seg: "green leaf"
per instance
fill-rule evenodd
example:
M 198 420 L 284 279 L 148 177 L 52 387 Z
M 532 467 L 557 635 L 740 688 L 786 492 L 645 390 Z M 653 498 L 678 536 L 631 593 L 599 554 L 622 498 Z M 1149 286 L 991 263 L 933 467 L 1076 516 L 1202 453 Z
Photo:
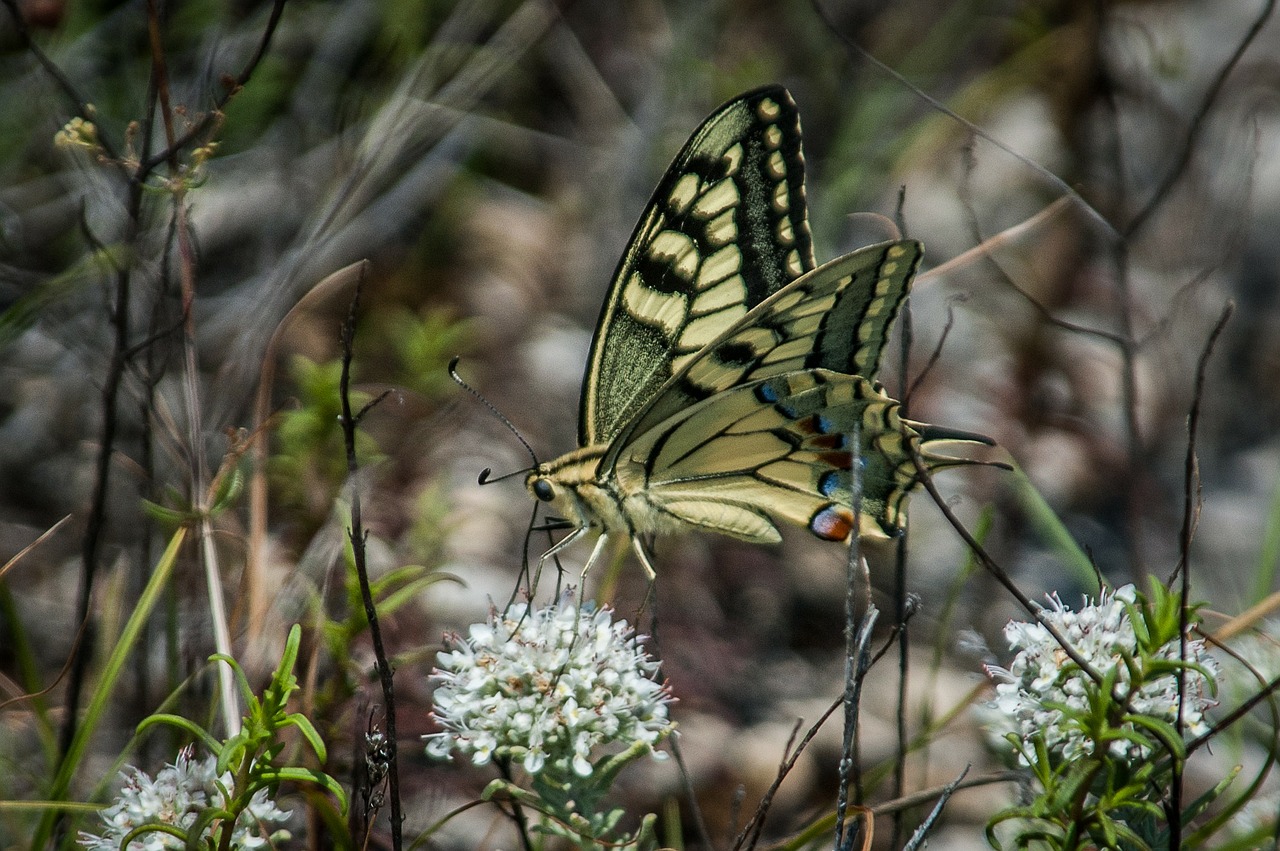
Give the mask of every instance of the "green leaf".
M 1151 731 L 1153 735 L 1160 743 L 1160 750 L 1171 752 L 1173 757 L 1180 760 L 1186 757 L 1185 743 L 1172 724 L 1163 720 L 1144 714 L 1131 713 L 1127 715 L 1125 720 L 1137 727 L 1142 727 Z
M 287 716 L 287 720 L 290 725 L 296 728 L 307 741 L 320 763 L 323 764 L 327 762 L 327 751 L 321 736 L 307 717 L 300 713 L 294 713 Z
M 180 528 L 173 534 L 165 551 L 161 556 L 108 658 L 94 691 L 86 707 L 84 716 L 51 784 L 50 797 L 55 800 L 65 798 L 89 744 L 98 735 L 98 727 L 119 679 L 126 666 L 151 614 L 171 574 L 186 536 L 186 530 Z M 31 847 L 43 848 L 48 845 L 56 814 L 50 810 L 38 827 Z
M 300 767 L 269 768 L 260 774 L 258 787 L 273 786 L 285 781 L 315 785 L 331 793 L 338 800 L 341 811 L 345 813 L 349 804 L 343 786 L 334 778 L 322 771 Z
M 202 727 L 182 716 L 165 713 L 159 713 L 148 716 L 137 725 L 136 732 L 140 734 L 154 726 L 161 725 L 168 725 L 182 730 L 190 734 L 192 738 L 198 741 L 212 754 L 218 754 L 224 745 L 219 740 Z
M 1036 489 L 1020 466 L 1015 465 L 1013 472 L 1009 479 L 1012 483 L 1015 497 L 1028 519 L 1032 527 L 1057 555 L 1071 580 L 1084 587 L 1093 587 L 1097 581 L 1097 572 L 1092 562 L 1063 524 L 1061 520 Z

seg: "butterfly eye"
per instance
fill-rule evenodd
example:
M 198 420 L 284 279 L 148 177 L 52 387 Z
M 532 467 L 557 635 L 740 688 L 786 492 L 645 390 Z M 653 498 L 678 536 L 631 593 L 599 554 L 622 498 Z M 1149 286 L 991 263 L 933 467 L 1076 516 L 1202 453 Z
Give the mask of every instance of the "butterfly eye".
M 544 479 L 539 479 L 533 482 L 532 488 L 534 495 L 540 500 L 547 502 L 552 502 L 555 497 L 554 488 L 548 480 Z

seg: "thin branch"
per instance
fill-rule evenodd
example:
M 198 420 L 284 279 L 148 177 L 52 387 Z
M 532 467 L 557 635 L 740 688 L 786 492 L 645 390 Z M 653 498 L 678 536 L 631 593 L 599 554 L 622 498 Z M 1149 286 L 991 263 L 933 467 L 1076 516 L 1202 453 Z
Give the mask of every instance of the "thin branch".
M 1124 238 L 1131 238 L 1147 223 L 1182 175 L 1190 161 L 1196 144 L 1212 109 L 1227 79 L 1239 64 L 1244 54 L 1273 14 L 1277 0 L 1266 0 L 1261 11 L 1205 93 L 1200 106 L 1194 115 L 1188 127 L 1172 166 L 1149 199 L 1123 229 Z
M 1195 508 L 1198 485 L 1196 446 L 1208 362 L 1219 338 L 1234 311 L 1234 302 L 1227 302 L 1208 337 L 1198 359 L 1191 406 L 1188 416 L 1188 436 L 1184 464 L 1183 512 L 1180 539 L 1180 561 L 1169 581 L 1173 581 L 1181 577 L 1183 601 L 1188 600 L 1190 553 L 1197 513 Z M 1184 636 L 1186 623 L 1183 627 Z
M 845 814 L 848 807 L 848 789 L 851 773 L 857 768 L 858 756 L 856 748 L 861 690 L 870 663 L 867 650 L 879 612 L 873 604 L 868 604 L 859 621 L 856 634 L 851 634 L 848 639 L 851 650 L 846 650 L 846 686 L 843 698 L 845 723 L 840 769 L 840 783 L 837 799 L 835 848 L 839 851 L 850 849 L 855 838 L 855 834 L 844 835 Z
M 815 737 L 821 728 L 834 712 L 838 708 L 844 703 L 844 695 L 833 701 L 806 733 L 780 767 L 773 783 L 762 800 L 761 805 L 735 841 L 733 848 L 736 851 L 744 846 L 744 838 L 749 830 L 759 820 L 762 824 L 766 809 L 766 799 L 771 800 L 784 779 L 794 767 L 798 759 Z M 760 829 L 753 832 L 753 840 L 759 837 Z
M 1119 241 L 1123 238 L 1114 225 L 1065 181 L 1047 168 L 1022 154 L 959 114 L 912 82 L 902 74 L 877 58 L 841 30 L 827 14 L 820 0 L 812 0 L 812 5 L 819 18 L 838 40 L 870 64 L 902 85 L 937 111 L 949 117 L 977 136 L 998 148 L 1043 178 L 1065 197 L 1070 199 L 1113 240 Z
M 398 745 L 393 677 L 394 673 L 385 652 L 380 625 L 368 575 L 365 542 L 368 535 L 362 524 L 362 505 L 358 480 L 359 463 L 356 451 L 356 434 L 360 418 L 351 411 L 350 379 L 357 313 L 366 267 L 362 266 L 361 273 L 356 282 L 349 312 L 342 329 L 342 364 L 340 381 L 341 421 L 343 431 L 349 481 L 351 485 L 351 519 L 348 534 L 376 660 L 376 666 L 382 688 L 385 710 L 391 834 L 393 851 L 402 849 L 402 819 L 398 771 Z M 367 406 L 360 411 L 361 416 L 369 410 Z
M 1198 358 L 1191 408 L 1188 417 L 1188 434 L 1184 466 L 1184 497 L 1182 527 L 1180 538 L 1180 561 L 1173 578 L 1180 578 L 1179 647 L 1179 659 L 1187 660 L 1189 603 L 1191 571 L 1190 552 L 1195 524 L 1199 491 L 1196 452 L 1197 437 L 1208 361 L 1234 309 L 1234 303 L 1228 302 L 1224 307 Z M 1170 849 L 1181 847 L 1184 760 L 1171 754 L 1172 762 L 1168 804 L 1166 810 L 1169 823 Z M 1176 671 L 1178 691 L 1178 710 L 1175 719 L 1175 729 L 1180 740 L 1183 735 L 1183 715 L 1186 698 L 1186 668 L 1180 665 Z
M 985 239 L 979 244 L 919 275 L 918 281 L 922 282 L 947 273 L 954 268 L 963 266 L 977 258 L 989 255 L 996 250 L 1013 243 L 1022 236 L 1059 215 L 1068 208 L 1068 199 L 1058 199 L 1033 216 L 994 235 Z
M 250 80 L 257 67 L 265 56 L 281 18 L 287 0 L 275 0 L 265 28 L 254 54 L 236 77 L 224 80 L 224 93 L 180 136 L 169 139 L 166 148 L 145 159 L 139 164 L 138 179 L 143 180 L 150 172 L 207 132 L 220 118 L 221 113 L 227 104 Z M 2 0 L 7 3 L 14 0 Z
M 799 718 L 794 724 L 784 749 L 783 755 L 773 781 L 760 800 L 752 817 L 737 836 L 733 847 L 735 851 L 743 847 L 754 848 L 757 844 L 774 797 L 782 782 L 794 766 L 796 760 L 817 728 L 811 728 L 803 743 L 793 751 L 792 747 L 795 743 L 801 722 Z M 823 715 L 822 720 L 829 716 L 831 709 Z
M 66 99 L 72 104 L 72 113 L 87 121 L 93 122 L 95 117 L 89 102 L 62 71 L 32 39 L 29 29 L 16 0 L 0 0 L 8 11 L 13 22 L 15 31 L 24 49 L 32 55 L 61 91 Z M 100 131 L 96 139 L 110 162 L 119 163 L 120 161 L 115 148 Z
M 78 656 L 80 648 L 86 628 L 86 622 L 82 621 L 76 634 L 72 640 L 68 655 L 59 671 L 45 687 L 33 692 L 24 693 L 0 702 L 0 712 L 9 711 L 10 707 L 51 694 L 55 688 L 69 672 Z
M 1257 705 L 1268 699 L 1275 694 L 1280 693 L 1280 676 L 1277 676 L 1261 689 L 1225 716 L 1218 720 L 1209 731 L 1192 740 L 1186 745 L 1188 754 L 1207 745 L 1224 730 L 1248 716 Z
M 916 851 L 927 844 L 927 837 L 928 833 L 941 815 L 943 810 L 970 770 L 970 766 L 966 766 L 955 780 L 943 787 L 932 810 L 925 820 L 921 823 L 905 846 L 903 851 Z
M 955 316 L 953 304 L 947 303 L 947 317 L 937 343 L 934 347 L 925 365 L 902 394 L 901 409 L 905 418 L 909 400 L 922 385 L 930 373 L 939 362 L 946 342 L 954 326 Z
M 1022 783 L 1027 779 L 1024 771 L 1007 770 L 984 775 L 965 781 L 953 781 L 945 785 L 922 790 L 900 798 L 871 807 L 873 814 L 879 815 L 906 810 L 935 800 L 950 790 L 956 791 L 1007 782 Z
M 892 796 L 899 797 L 905 792 L 907 779 L 907 763 L 910 747 L 907 712 L 909 700 L 910 672 L 910 625 L 914 612 L 914 603 L 910 598 L 907 579 L 907 534 L 905 526 L 903 532 L 896 540 L 894 580 L 894 627 L 898 634 L 896 644 L 898 651 L 898 678 L 895 705 L 895 748 L 892 784 Z M 900 814 L 895 813 L 891 821 L 890 847 L 899 847 L 905 825 Z M 863 802 L 860 789 L 858 804 Z
M 66 515 L 43 532 L 34 540 L 25 546 L 15 555 L 2 565 L 0 565 L 0 579 L 31 552 L 48 540 L 71 519 L 72 515 Z
M 1275 611 L 1280 608 L 1280 591 L 1275 591 L 1270 594 L 1241 613 L 1231 618 L 1229 622 L 1212 634 L 1214 641 L 1220 643 L 1224 643 L 1230 640 L 1240 633 L 1252 628 L 1260 621 Z
M 896 798 L 905 792 L 908 745 L 907 713 L 910 665 L 910 644 L 908 586 L 907 537 L 905 528 L 896 541 L 893 602 L 898 654 L 898 675 L 895 720 L 896 745 L 892 781 L 892 793 Z M 899 413 L 904 419 L 909 417 L 912 392 L 940 355 L 950 325 L 945 329 L 923 373 L 911 382 L 911 351 L 914 341 L 914 327 L 909 293 L 900 313 L 899 386 L 903 389 Z M 849 555 L 849 579 L 855 578 L 854 559 L 858 559 L 866 585 L 864 611 L 870 607 L 869 579 L 866 575 L 866 566 L 854 544 Z M 896 218 L 900 228 L 905 236 L 908 230 L 905 214 L 906 186 L 899 187 Z M 864 801 L 859 753 L 852 753 L 857 782 L 855 803 L 861 805 Z M 896 813 L 893 818 L 889 846 L 899 846 L 903 825 L 902 819 Z M 847 654 L 853 649 L 854 611 L 846 607 Z M 851 459 L 857 486 L 856 495 L 859 501 L 862 495 L 861 462 L 857 457 Z M 838 804 L 837 838 L 836 847 L 841 848 L 840 835 L 843 829 L 845 808 Z M 859 655 L 860 676 L 870 664 Z M 861 446 L 857 428 L 854 429 L 855 454 Z M 853 659 L 846 657 L 846 674 L 848 678 Z M 851 717 L 851 709 L 846 705 L 846 722 Z M 846 695 L 852 684 L 846 679 Z M 860 504 L 855 504 L 855 509 L 860 511 Z M 846 791 L 842 782 L 841 793 Z
M 1219 639 L 1218 634 L 1210 634 L 1200 631 L 1205 641 L 1217 650 L 1227 655 L 1244 668 L 1258 685 L 1261 690 L 1261 696 L 1272 698 L 1267 701 L 1271 717 L 1272 742 L 1268 752 L 1269 760 L 1274 761 L 1280 754 L 1280 721 L 1280 706 L 1274 698 L 1275 683 L 1269 685 L 1261 671 L 1238 651 Z M 1206 744 L 1214 739 L 1225 725 L 1220 721 L 1206 734 L 1201 736 L 1188 746 L 1188 754 L 1193 753 L 1197 744 Z M 1256 699 L 1249 707 L 1256 705 Z

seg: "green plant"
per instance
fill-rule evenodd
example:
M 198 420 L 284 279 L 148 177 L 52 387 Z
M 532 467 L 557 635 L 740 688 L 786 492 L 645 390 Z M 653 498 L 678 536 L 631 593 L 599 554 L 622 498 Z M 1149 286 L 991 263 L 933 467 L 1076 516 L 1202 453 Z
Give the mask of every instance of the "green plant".
M 1120 848 L 1144 849 L 1162 847 L 1167 789 L 1187 754 L 1184 741 L 1209 732 L 1204 712 L 1212 703 L 1218 667 L 1201 640 L 1182 639 L 1182 624 L 1195 613 L 1182 611 L 1181 597 L 1153 580 L 1148 597 L 1129 586 L 1102 593 L 1098 600 L 1072 612 L 1054 595 L 1041 623 L 1011 622 L 1004 632 L 1011 648 L 1018 651 L 1009 668 L 987 667 L 998 683 L 990 725 L 1010 747 L 1018 763 L 1028 769 L 1036 787 L 1033 801 L 998 813 L 988 825 L 987 836 L 996 847 L 1034 845 L 1055 849 Z M 1052 625 L 1076 654 L 1068 654 L 1046 625 Z M 1010 824 L 1012 836 L 1003 842 L 996 827 Z M 1193 805 L 1197 812 L 1207 801 Z
M 278 833 L 268 828 L 287 817 L 271 800 L 282 781 L 319 786 L 334 796 L 342 810 L 346 809 L 346 795 L 338 781 L 318 769 L 277 763 L 286 746 L 286 733 L 296 730 L 322 765 L 326 759 L 326 747 L 311 722 L 303 714 L 286 711 L 290 695 L 299 688 L 294 672 L 301 636 L 300 626 L 292 626 L 282 657 L 261 697 L 255 695 L 237 661 L 217 653 L 211 659 L 231 666 L 247 709 L 240 732 L 222 741 L 186 717 L 163 713 L 150 716 L 137 727 L 140 733 L 158 724 L 176 727 L 194 737 L 212 756 L 198 762 L 187 749 L 153 780 L 142 772 L 122 773 L 123 787 L 115 803 L 103 811 L 104 832 L 97 836 L 86 834 L 82 843 L 91 848 L 131 847 L 132 841 L 146 839 L 147 847 L 194 847 L 203 841 L 220 850 L 255 847 Z M 177 840 L 173 843 L 147 835 L 164 834 Z
M 317 522 L 329 511 L 332 496 L 346 478 L 347 468 L 339 416 L 341 412 L 338 391 L 342 363 L 337 359 L 318 364 L 300 355 L 290 360 L 289 370 L 298 394 L 298 407 L 283 413 L 278 431 L 279 450 L 271 458 L 271 468 L 273 481 L 284 504 L 303 507 Z M 373 465 L 384 459 L 375 440 L 362 430 L 357 435 L 357 450 L 364 464 Z M 353 404 L 360 407 L 370 400 L 367 394 L 353 393 Z

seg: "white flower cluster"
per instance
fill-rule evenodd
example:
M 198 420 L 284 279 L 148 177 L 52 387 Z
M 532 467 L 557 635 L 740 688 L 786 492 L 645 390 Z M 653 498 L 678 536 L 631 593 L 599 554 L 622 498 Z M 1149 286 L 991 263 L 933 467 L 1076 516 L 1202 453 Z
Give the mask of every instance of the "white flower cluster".
M 998 737 L 1013 731 L 1025 744 L 1040 736 L 1050 753 L 1068 761 L 1094 752 L 1095 743 L 1054 704 L 1085 712 L 1088 706 L 1087 695 L 1100 687 L 1072 661 L 1042 624 L 1011 621 L 1003 631 L 1011 648 L 1018 651 L 1008 669 L 987 665 L 988 674 L 997 680 L 995 700 L 986 707 L 996 716 L 992 725 Z M 1071 612 L 1055 594 L 1050 596 L 1052 607 L 1044 615 L 1088 664 L 1104 676 L 1116 671 L 1114 694 L 1127 699 L 1131 712 L 1173 724 L 1178 712 L 1178 682 L 1173 671 L 1154 675 L 1142 671 L 1134 628 L 1125 604 L 1136 601 L 1135 586 L 1127 585 L 1110 593 L 1104 589 L 1097 603 L 1086 602 L 1079 612 Z M 1184 734 L 1190 738 L 1209 731 L 1203 714 L 1212 703 L 1206 678 L 1196 670 L 1187 669 L 1182 721 Z M 1112 756 L 1134 762 L 1150 756 L 1146 747 L 1131 739 L 1117 739 L 1109 745 Z M 1216 675 L 1217 663 L 1206 653 L 1204 641 L 1186 641 L 1187 659 Z M 1180 651 L 1177 639 L 1162 646 L 1156 655 L 1159 660 L 1178 660 Z M 1135 679 L 1126 659 L 1139 668 L 1137 680 L 1143 683 L 1135 694 L 1129 696 Z M 1029 743 L 1019 752 L 1019 761 L 1026 765 Z
M 81 831 L 79 844 L 93 851 L 121 851 L 123 838 L 136 828 L 150 824 L 172 825 L 185 830 L 194 824 L 200 811 L 210 806 L 221 806 L 225 803 L 215 778 L 216 758 L 212 756 L 200 761 L 193 760 L 190 747 L 179 752 L 175 762 L 161 770 L 154 779 L 135 767 L 120 773 L 122 783 L 119 796 L 113 804 L 99 813 L 106 827 L 99 836 Z M 271 830 L 271 825 L 282 824 L 291 813 L 279 810 L 263 788 L 254 795 L 249 807 L 241 813 L 233 829 L 231 844 L 232 849 L 254 849 L 266 847 L 271 842 L 289 839 L 288 830 Z M 148 831 L 129 843 L 125 851 L 159 851 L 189 847 L 176 836 L 159 831 Z M 233 795 L 231 774 L 226 772 L 221 779 L 222 785 Z
M 531 775 L 549 766 L 587 778 L 594 770 L 589 758 L 596 746 L 619 744 L 625 748 L 641 741 L 651 747 L 674 729 L 666 710 L 672 698 L 667 687 L 651 679 L 659 664 L 648 657 L 626 620 L 613 621 L 610 609 L 586 605 L 580 610 L 569 601 L 557 606 L 533 610 L 521 603 L 499 616 L 495 611 L 486 624 L 471 625 L 467 639 L 455 638 L 449 642 L 451 652 L 440 653 L 432 679 L 436 684 L 432 716 L 442 731 L 425 737 L 427 754 L 443 758 L 455 750 L 482 766 L 497 757 L 518 760 Z

